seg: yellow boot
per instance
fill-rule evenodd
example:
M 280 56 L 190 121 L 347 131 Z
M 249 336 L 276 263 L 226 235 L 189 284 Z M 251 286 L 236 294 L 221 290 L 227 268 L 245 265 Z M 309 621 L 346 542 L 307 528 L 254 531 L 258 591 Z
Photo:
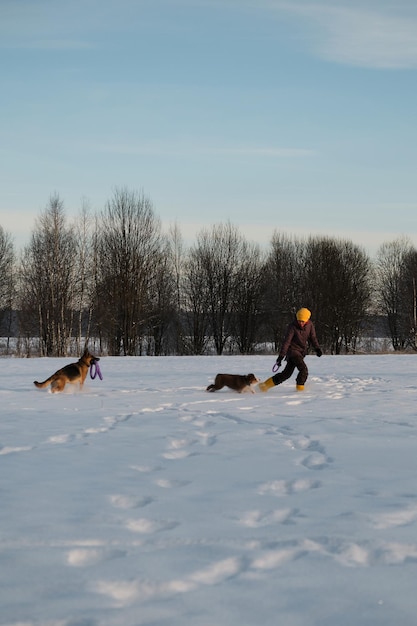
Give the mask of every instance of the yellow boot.
M 270 377 L 270 378 L 263 382 L 259 383 L 259 389 L 263 392 L 269 391 L 267 390 L 275 385 L 275 384 L 272 377 Z
M 296 384 L 296 390 L 299 391 L 303 391 L 304 389 L 304 385 L 302 384 L 303 385 L 299 384 Z

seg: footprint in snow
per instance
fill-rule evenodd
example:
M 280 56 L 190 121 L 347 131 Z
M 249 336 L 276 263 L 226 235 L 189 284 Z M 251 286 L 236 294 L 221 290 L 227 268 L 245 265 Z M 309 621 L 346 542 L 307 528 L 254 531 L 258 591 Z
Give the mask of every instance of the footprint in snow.
M 190 452 L 186 450 L 171 450 L 173 451 L 169 451 L 162 454 L 163 458 L 167 459 L 168 460 L 177 460 L 186 458 L 195 454 Z
M 201 431 L 196 433 L 199 438 L 199 442 L 201 445 L 208 446 L 212 446 L 216 444 L 217 442 L 217 438 L 216 436 L 206 432 L 201 432 Z
M 190 481 L 186 481 L 163 479 L 159 479 L 155 481 L 156 485 L 162 488 L 169 489 L 182 487 L 187 485 L 190 484 Z
M 180 449 L 190 445 L 193 445 L 196 441 L 191 439 L 185 438 L 181 438 L 183 439 L 172 439 L 169 443 L 168 447 L 171 449 Z
M 333 462 L 331 458 L 323 454 L 318 452 L 314 452 L 301 461 L 302 465 L 311 470 L 322 470 L 329 466 L 329 464 Z
M 292 438 L 286 441 L 285 444 L 292 449 L 307 451 L 311 453 L 302 460 L 301 464 L 307 468 L 313 470 L 321 470 L 327 467 L 327 466 L 334 461 L 326 455 L 325 449 L 318 440 L 312 440 L 307 436 L 301 436 Z
M 0 455 L 5 455 L 14 453 L 30 451 L 34 448 L 30 446 L 14 447 L 5 446 L 0 448 Z
M 108 550 L 96 548 L 78 548 L 69 551 L 66 556 L 67 564 L 73 567 L 87 567 L 102 562 L 117 558 L 125 557 L 126 552 L 121 550 Z
M 162 454 L 164 458 L 172 460 L 182 459 L 195 454 L 186 449 L 187 447 L 195 444 L 196 440 L 192 439 L 184 438 L 182 439 L 173 439 L 169 442 L 168 446 L 168 451 Z
M 151 473 L 163 470 L 164 468 L 163 466 L 157 465 L 153 466 L 145 465 L 132 465 L 131 464 L 130 469 L 137 471 L 141 473 Z
M 243 571 L 243 564 L 235 557 L 230 557 L 219 561 L 216 561 L 201 569 L 193 571 L 183 577 L 164 581 L 140 580 L 103 580 L 97 581 L 91 586 L 93 591 L 111 599 L 117 607 L 122 607 L 157 597 L 167 597 L 178 594 L 183 594 L 196 590 L 201 587 L 218 585 L 229 579 L 238 575 Z
M 132 519 L 127 521 L 126 526 L 129 530 L 135 533 L 144 534 L 152 534 L 164 531 L 171 530 L 177 527 L 179 523 L 175 521 L 165 520 L 156 520 L 145 518 L 140 518 L 136 519 Z
M 109 495 L 109 499 L 112 505 L 116 508 L 122 509 L 126 509 L 142 508 L 152 503 L 154 500 L 151 496 L 146 496 L 139 498 L 132 496 L 128 496 L 120 494 Z
M 299 479 L 294 481 L 278 480 L 269 481 L 259 486 L 258 493 L 261 495 L 274 495 L 278 497 L 290 495 L 311 490 L 321 486 L 321 482 L 308 479 Z
M 58 435 L 52 436 L 47 439 L 47 443 L 54 444 L 63 444 L 71 441 L 74 440 L 75 436 L 71 434 L 60 434 L 62 435 Z
M 413 524 L 417 521 L 417 506 L 411 506 L 406 508 L 376 514 L 371 516 L 372 525 L 377 529 L 382 530 L 392 528 L 400 527 Z
M 278 509 L 264 512 L 257 510 L 251 510 L 244 512 L 236 518 L 237 523 L 248 528 L 256 528 L 274 525 L 275 524 L 294 524 L 294 518 L 298 517 L 299 513 L 297 509 L 285 508 L 287 509 Z
M 285 442 L 285 445 L 293 449 L 298 449 L 308 451 L 312 451 L 319 452 L 323 454 L 325 453 L 325 449 L 318 440 L 312 440 L 307 436 L 300 435 L 299 437 L 294 437 Z

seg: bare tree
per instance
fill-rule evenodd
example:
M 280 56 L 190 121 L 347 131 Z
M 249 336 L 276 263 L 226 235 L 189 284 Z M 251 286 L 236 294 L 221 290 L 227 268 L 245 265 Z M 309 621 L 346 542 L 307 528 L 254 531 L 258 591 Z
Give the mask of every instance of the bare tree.
M 200 355 L 205 353 L 210 337 L 209 309 L 207 287 L 205 270 L 200 252 L 198 248 L 192 247 L 189 251 L 184 264 L 184 271 L 183 278 L 181 282 L 182 287 L 181 308 L 182 345 L 186 354 Z
M 143 334 L 148 322 L 150 313 L 149 284 L 155 274 L 161 247 L 160 220 L 156 217 L 150 200 L 143 195 L 123 189 L 116 189 L 112 199 L 108 202 L 102 214 L 97 239 L 98 260 L 97 267 L 97 281 L 95 307 L 95 316 L 96 324 L 107 343 L 110 354 L 119 355 L 134 355 L 140 353 Z
M 406 326 L 409 331 L 408 345 L 415 351 L 417 351 L 417 251 L 412 245 L 409 251 L 405 256 L 404 281 L 404 309 L 406 317 Z
M 234 299 L 236 294 L 237 272 L 241 260 L 244 240 L 236 228 L 229 223 L 214 225 L 211 231 L 204 229 L 197 235 L 197 244 L 193 251 L 194 256 L 199 256 L 199 266 L 202 272 L 204 294 L 203 298 L 207 303 L 212 335 L 217 354 L 222 354 L 226 344 L 231 334 L 231 320 L 234 308 Z
M 29 325 L 31 319 L 36 315 L 41 354 L 48 356 L 62 356 L 68 353 L 72 331 L 72 314 L 74 302 L 74 271 L 76 264 L 76 241 L 73 229 L 67 225 L 63 205 L 58 195 L 50 197 L 49 205 L 38 219 L 29 244 L 24 250 L 21 267 L 21 299 L 22 323 Z
M 410 322 L 409 313 L 414 301 L 413 288 L 412 283 L 407 285 L 407 278 L 409 263 L 413 249 L 409 239 L 405 237 L 401 237 L 391 242 L 386 242 L 382 244 L 377 253 L 376 268 L 376 300 L 380 311 L 386 317 L 393 348 L 397 351 L 407 347 L 410 337 Z
M 149 304 L 150 308 L 148 318 L 148 336 L 153 338 L 153 351 L 149 350 L 148 353 L 153 353 L 157 356 L 168 353 L 169 347 L 169 332 L 171 328 L 176 326 L 175 322 L 176 318 L 176 308 L 175 277 L 170 257 L 170 250 L 168 241 L 167 240 L 165 246 L 155 257 L 152 276 L 148 288 Z
M 74 321 L 73 326 L 77 353 L 81 353 L 84 346 L 88 341 L 91 330 L 91 323 L 93 311 L 94 277 L 96 273 L 97 254 L 95 242 L 96 238 L 93 230 L 93 220 L 89 212 L 87 204 L 84 202 L 79 216 L 74 225 L 74 233 L 76 244 L 76 269 L 74 279 L 74 311 L 73 309 Z
M 174 339 L 174 352 L 177 354 L 183 354 L 188 351 L 188 339 L 185 335 L 184 320 L 185 298 L 184 289 L 186 254 L 180 229 L 177 223 L 171 225 L 168 234 L 168 246 L 167 250 L 171 271 L 173 283 L 173 293 L 172 328 Z
M 297 309 L 305 302 L 302 283 L 304 268 L 304 245 L 302 241 L 296 238 L 275 232 L 271 241 L 271 248 L 266 261 L 263 273 L 263 287 L 262 306 L 264 325 L 274 344 L 275 350 L 279 348 L 287 326 Z
M 9 346 L 12 327 L 14 305 L 17 286 L 16 282 L 15 263 L 15 253 L 11 235 L 4 230 L 0 225 L 0 326 L 7 337 L 7 344 L 6 351 L 9 352 Z
M 259 245 L 243 242 L 235 278 L 235 291 L 233 299 L 232 333 L 241 354 L 252 354 L 259 338 L 259 332 L 261 312 L 261 300 L 263 284 L 263 261 Z
M 371 263 L 365 252 L 359 247 L 348 241 L 325 237 L 310 237 L 306 243 L 304 258 L 304 304 L 314 312 L 316 323 L 316 328 L 322 344 L 333 353 L 338 354 L 342 351 L 349 352 L 355 350 L 358 337 L 370 303 L 371 291 Z

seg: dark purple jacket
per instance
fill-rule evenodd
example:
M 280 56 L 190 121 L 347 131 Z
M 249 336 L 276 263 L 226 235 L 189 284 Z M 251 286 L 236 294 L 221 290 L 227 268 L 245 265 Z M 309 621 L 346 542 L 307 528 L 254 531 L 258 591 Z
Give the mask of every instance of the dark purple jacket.
M 309 320 L 302 329 L 295 320 L 288 325 L 286 333 L 280 351 L 279 356 L 283 358 L 286 356 L 289 358 L 294 355 L 300 355 L 305 356 L 307 352 L 307 346 L 309 342 L 315 349 L 320 348 L 313 323 Z

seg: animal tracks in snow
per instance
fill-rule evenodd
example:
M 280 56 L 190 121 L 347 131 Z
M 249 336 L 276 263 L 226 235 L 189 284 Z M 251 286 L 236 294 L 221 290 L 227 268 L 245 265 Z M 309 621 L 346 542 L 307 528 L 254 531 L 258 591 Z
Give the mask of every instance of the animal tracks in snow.
M 307 468 L 313 470 L 321 470 L 326 468 L 332 461 L 332 459 L 321 453 L 317 452 L 309 455 L 302 460 L 301 463 L 303 465 Z
M 279 497 L 286 496 L 315 489 L 322 485 L 319 481 L 309 479 L 308 478 L 289 481 L 285 480 L 272 480 L 261 485 L 258 489 L 258 493 L 261 495 L 271 495 Z
M 135 413 L 129 413 L 127 414 L 122 414 L 114 416 L 105 416 L 101 418 L 100 422 L 92 426 L 88 426 L 75 433 L 61 433 L 49 436 L 45 443 L 53 445 L 61 445 L 76 441 L 80 441 L 87 438 L 97 435 L 102 435 L 110 432 L 116 429 L 118 425 L 126 422 L 136 415 Z
M 17 447 L 9 446 L 5 446 L 1 447 L 0 445 L 0 455 L 5 455 L 29 451 L 33 449 L 32 446 L 15 446 Z
M 180 439 L 174 438 L 169 441 L 167 445 L 167 451 L 161 455 L 166 459 L 174 460 L 177 459 L 183 459 L 195 453 L 188 449 L 196 443 L 196 439 L 190 439 L 186 438 Z
M 194 437 L 190 438 L 186 437 L 178 439 L 179 438 L 173 438 L 168 441 L 166 450 L 162 455 L 164 459 L 173 460 L 184 459 L 190 456 L 201 453 L 193 447 L 197 446 L 208 447 L 215 445 L 217 442 L 217 436 L 205 431 L 198 430 L 194 432 Z M 200 422 L 198 422 L 197 426 L 200 426 Z
M 296 450 L 301 450 L 308 453 L 306 456 L 301 459 L 300 464 L 311 470 L 322 470 L 329 466 L 333 461 L 333 459 L 327 455 L 325 447 L 317 440 L 311 440 L 308 436 L 300 435 L 287 440 L 285 443 L 289 448 Z
M 126 527 L 131 531 L 135 533 L 144 534 L 151 534 L 156 533 L 167 530 L 172 530 L 178 526 L 178 522 L 171 520 L 162 520 L 146 518 L 140 518 L 136 519 L 129 519 L 126 523 Z
M 386 529 L 404 526 L 411 524 L 417 521 L 417 505 L 388 512 L 375 514 L 371 516 L 371 524 L 377 529 Z
M 117 607 L 122 607 L 151 600 L 189 593 L 203 587 L 219 585 L 232 578 L 248 580 L 266 579 L 274 570 L 278 570 L 299 559 L 317 558 L 321 564 L 327 560 L 347 568 L 365 568 L 384 565 L 393 566 L 417 561 L 417 545 L 385 542 L 374 545 L 368 542 L 351 542 L 341 539 L 320 539 L 303 539 L 277 543 L 273 546 L 254 544 L 246 553 L 212 561 L 202 568 L 193 570 L 179 577 L 162 580 L 137 578 L 127 580 L 119 579 L 97 580 L 89 584 L 91 591 L 107 598 Z M 84 558 L 83 551 L 75 551 L 72 555 L 73 565 L 81 565 Z M 85 555 L 87 561 L 100 555 Z
M 79 547 L 71 550 L 67 554 L 67 564 L 73 567 L 87 567 L 106 561 L 126 556 L 126 551 L 118 549 L 96 548 L 83 548 Z
M 150 496 L 137 497 L 118 494 L 109 496 L 110 501 L 114 507 L 127 510 L 127 509 L 142 508 L 149 505 L 153 502 L 154 498 Z
M 294 521 L 299 515 L 299 511 L 296 509 L 287 508 L 283 509 L 278 509 L 270 511 L 251 510 L 243 513 L 236 517 L 236 522 L 239 524 L 248 528 L 254 528 L 265 527 L 277 524 L 289 524 L 294 523 Z
M 155 597 L 163 597 L 190 592 L 202 586 L 218 585 L 226 580 L 239 574 L 242 568 L 240 560 L 234 556 L 210 564 L 204 568 L 196 570 L 183 577 L 162 582 L 138 580 L 130 581 L 99 581 L 93 584 L 92 588 L 97 593 L 111 598 L 117 606 L 123 606 L 138 602 L 145 601 Z

